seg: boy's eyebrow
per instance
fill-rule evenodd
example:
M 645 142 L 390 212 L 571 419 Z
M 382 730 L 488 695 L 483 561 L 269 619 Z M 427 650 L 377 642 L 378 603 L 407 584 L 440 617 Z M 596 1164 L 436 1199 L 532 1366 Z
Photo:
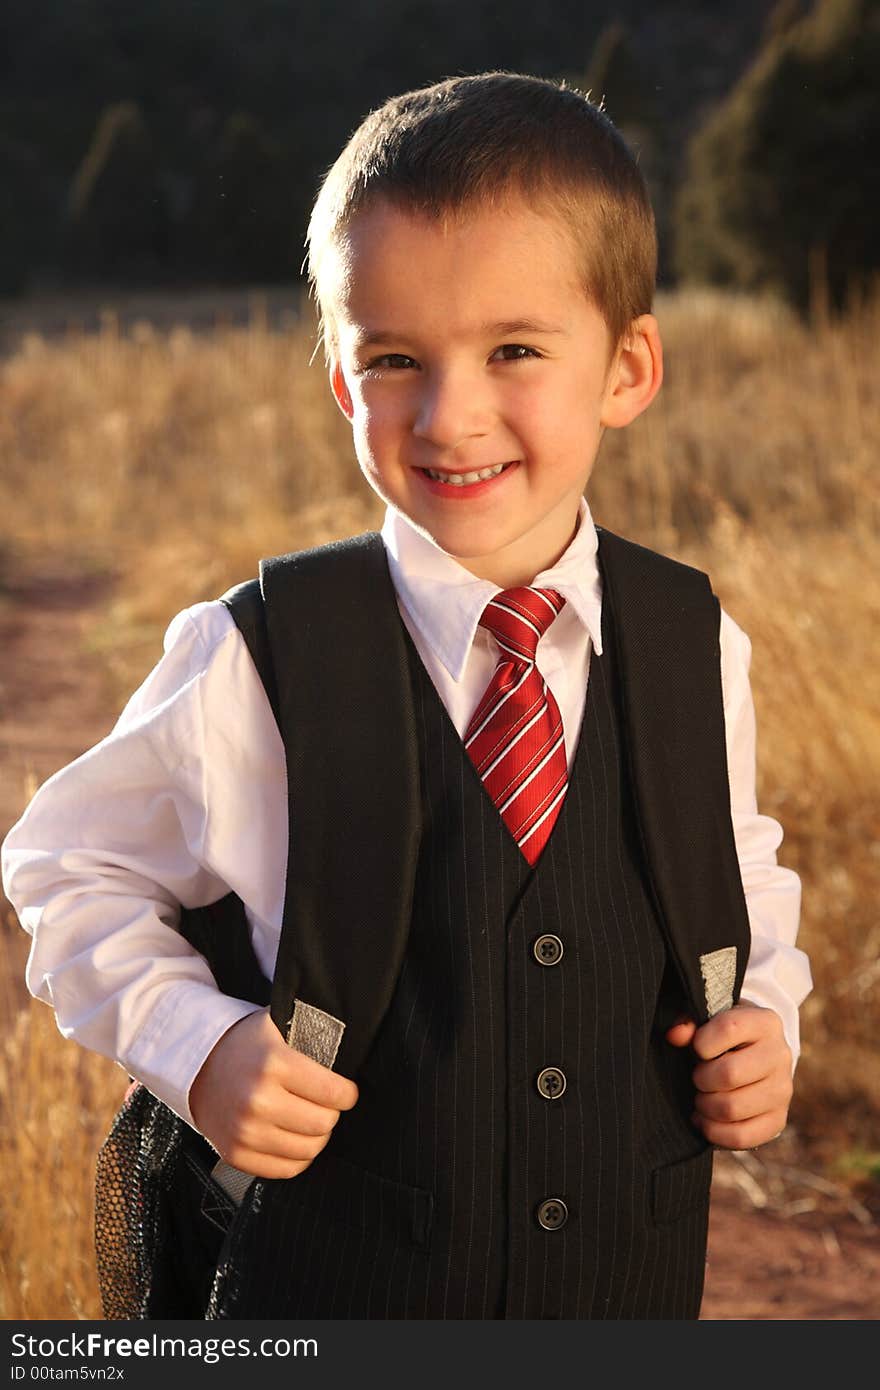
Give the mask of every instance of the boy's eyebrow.
M 565 328 L 533 318 L 520 318 L 495 322 L 488 322 L 478 326 L 477 331 L 480 335 L 504 337 L 526 334 L 560 335 L 566 332 Z M 387 329 L 357 331 L 354 338 L 355 346 L 360 348 L 372 346 L 412 336 L 406 333 Z
M 389 342 L 401 335 L 390 330 L 381 329 L 369 331 L 358 329 L 353 336 L 353 345 L 358 348 L 368 347 Z
M 561 334 L 567 331 L 562 327 L 539 320 L 526 318 L 483 324 L 481 332 L 503 336 L 508 336 L 522 333 Z

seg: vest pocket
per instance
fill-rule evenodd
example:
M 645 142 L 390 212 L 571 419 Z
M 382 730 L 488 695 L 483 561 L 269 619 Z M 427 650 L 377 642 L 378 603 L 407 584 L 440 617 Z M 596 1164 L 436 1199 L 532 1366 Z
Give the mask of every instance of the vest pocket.
M 285 1196 L 294 1205 L 308 1204 L 326 1220 L 338 1221 L 375 1236 L 384 1237 L 393 1243 L 425 1251 L 429 1250 L 433 1212 L 433 1196 L 431 1192 L 378 1175 L 324 1150 L 305 1171 L 285 1184 Z
M 655 1225 L 674 1222 L 689 1212 L 709 1203 L 714 1149 L 710 1146 L 699 1153 L 676 1163 L 654 1170 L 651 1176 L 651 1192 L 652 1214 Z

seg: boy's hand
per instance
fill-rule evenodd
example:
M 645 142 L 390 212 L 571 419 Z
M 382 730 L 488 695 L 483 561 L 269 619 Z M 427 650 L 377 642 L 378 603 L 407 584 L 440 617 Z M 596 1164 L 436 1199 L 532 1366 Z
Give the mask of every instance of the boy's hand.
M 355 1083 L 287 1046 L 266 1010 L 250 1014 L 227 1031 L 212 1049 L 189 1090 L 189 1104 L 196 1126 L 225 1161 L 237 1168 L 264 1178 L 290 1178 L 304 1171 L 326 1144 L 342 1110 L 351 1109 L 359 1097 Z
M 694 1068 L 693 1077 L 697 1092 L 693 1122 L 711 1145 L 738 1150 L 754 1148 L 779 1136 L 785 1126 L 792 1094 L 792 1060 L 779 1017 L 773 1010 L 742 1002 L 699 1027 L 690 1019 L 680 1020 L 666 1031 L 666 1041 L 679 1047 L 691 1044 L 701 1062 Z

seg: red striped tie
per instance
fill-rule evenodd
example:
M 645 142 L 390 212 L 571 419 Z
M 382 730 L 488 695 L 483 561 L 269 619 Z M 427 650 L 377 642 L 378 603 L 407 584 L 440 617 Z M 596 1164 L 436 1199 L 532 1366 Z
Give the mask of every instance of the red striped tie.
M 501 655 L 494 674 L 465 732 L 465 747 L 516 842 L 531 865 L 536 863 L 547 841 L 561 807 L 567 784 L 567 764 L 560 709 L 535 664 L 537 642 L 563 607 L 565 600 L 554 590 L 522 587 L 504 590 L 488 603 L 479 624 L 492 633 L 501 648 Z

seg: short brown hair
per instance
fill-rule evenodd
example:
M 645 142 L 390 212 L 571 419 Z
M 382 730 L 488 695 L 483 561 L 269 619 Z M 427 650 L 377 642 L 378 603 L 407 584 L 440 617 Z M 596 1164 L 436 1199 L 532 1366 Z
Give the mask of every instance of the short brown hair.
M 438 219 L 517 194 L 546 199 L 569 223 L 581 253 L 585 291 L 603 315 L 615 347 L 635 318 L 651 310 L 656 274 L 657 251 L 655 225 L 648 192 L 634 156 L 605 113 L 583 93 L 559 83 L 506 71 L 457 77 L 392 98 L 365 118 L 325 177 L 313 209 L 307 237 L 309 276 L 318 303 L 326 349 L 334 331 L 319 287 L 322 253 L 364 207 L 382 199 L 420 215 Z

